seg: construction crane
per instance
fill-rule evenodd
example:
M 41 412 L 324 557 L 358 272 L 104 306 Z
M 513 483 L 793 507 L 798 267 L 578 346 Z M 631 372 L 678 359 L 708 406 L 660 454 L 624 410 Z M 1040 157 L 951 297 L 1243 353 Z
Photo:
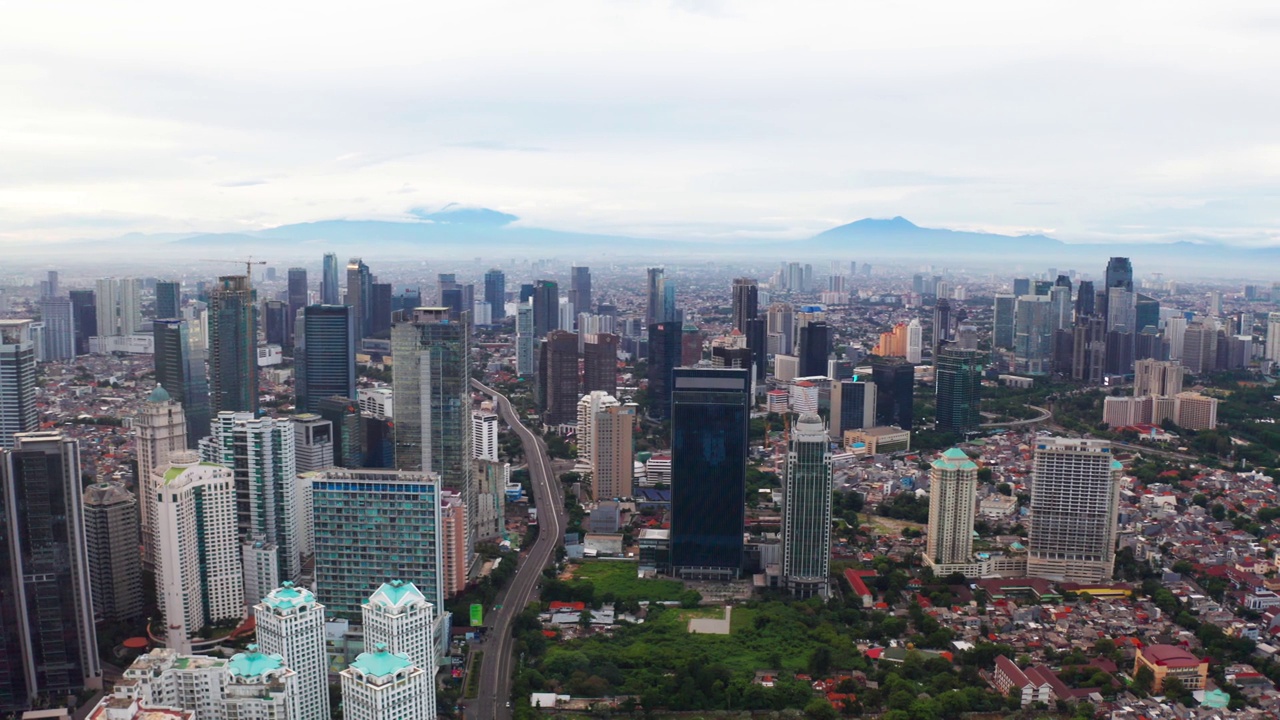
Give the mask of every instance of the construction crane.
M 231 263 L 229 262 L 244 263 L 246 266 L 246 276 L 251 281 L 251 269 L 253 265 L 266 265 L 267 261 L 255 261 L 251 256 L 245 259 L 200 259 L 201 262 Z

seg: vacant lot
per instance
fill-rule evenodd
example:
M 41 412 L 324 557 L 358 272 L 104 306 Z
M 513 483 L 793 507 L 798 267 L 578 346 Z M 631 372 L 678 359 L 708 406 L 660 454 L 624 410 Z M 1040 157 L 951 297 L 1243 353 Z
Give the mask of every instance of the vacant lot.
M 665 579 L 650 579 L 637 577 L 637 564 L 628 562 L 595 560 L 584 562 L 573 567 L 571 585 L 580 587 L 589 582 L 594 588 L 594 597 L 602 599 L 606 596 L 611 596 L 614 600 L 631 601 L 672 601 L 679 600 L 684 587 L 679 581 Z

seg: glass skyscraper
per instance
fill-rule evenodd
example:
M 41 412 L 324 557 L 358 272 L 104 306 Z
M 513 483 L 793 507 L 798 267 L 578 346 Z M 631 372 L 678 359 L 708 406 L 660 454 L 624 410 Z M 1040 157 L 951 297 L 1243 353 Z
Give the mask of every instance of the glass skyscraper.
M 187 320 L 161 319 L 153 322 L 154 352 L 156 380 L 172 397 L 182 404 L 187 424 L 187 447 L 196 447 L 199 440 L 209 434 L 211 414 L 208 383 L 203 355 L 191 347 Z
M 743 563 L 743 537 L 745 514 L 745 480 L 751 388 L 750 369 L 728 369 L 679 368 L 673 371 L 671 399 L 672 494 L 671 517 L 671 564 L 676 575 L 693 578 L 735 578 L 740 575 Z
M 673 369 L 681 365 L 683 325 L 678 322 L 661 322 L 648 326 L 648 370 L 649 416 L 655 419 L 664 419 L 670 416 Z
M 258 380 L 254 296 L 248 276 L 223 276 L 210 294 L 208 325 L 210 391 L 212 412 L 232 411 L 257 413 L 258 408 Z
M 181 316 L 181 284 L 176 281 L 157 281 L 156 286 L 156 306 L 155 319 L 177 318 Z
M 534 333 L 537 338 L 541 338 L 551 331 L 559 328 L 559 296 L 558 285 L 555 281 L 543 280 L 537 280 L 532 298 Z
M 963 433 L 977 429 L 981 423 L 980 406 L 980 393 L 982 373 L 985 366 L 985 356 L 974 350 L 966 350 L 953 347 L 943 347 L 935 359 L 936 429 L 959 433 Z
M 491 310 L 491 319 L 495 323 L 506 317 L 505 312 L 505 299 L 506 295 L 505 284 L 505 275 L 501 270 L 493 269 L 484 274 L 484 300 L 490 304 Z
M 876 400 L 875 405 L 877 426 L 896 426 L 903 430 L 912 430 L 913 420 L 914 366 L 898 358 L 881 358 L 872 362 L 872 381 L 876 387 Z
M 321 399 L 336 395 L 349 398 L 356 398 L 356 379 L 355 356 L 357 340 L 353 321 L 353 308 L 345 305 L 312 305 L 304 308 L 295 352 L 296 404 L 298 412 L 318 412 Z
M 326 253 L 323 258 L 322 276 L 320 286 L 320 303 L 328 305 L 336 305 L 342 303 L 339 292 L 338 263 L 335 253 Z
M 829 446 L 826 426 L 818 414 L 807 413 L 799 416 L 791 435 L 791 443 L 787 457 L 786 476 L 783 505 L 783 556 L 782 579 L 787 589 L 797 597 L 829 596 L 828 578 L 830 565 L 833 480 L 832 456 Z

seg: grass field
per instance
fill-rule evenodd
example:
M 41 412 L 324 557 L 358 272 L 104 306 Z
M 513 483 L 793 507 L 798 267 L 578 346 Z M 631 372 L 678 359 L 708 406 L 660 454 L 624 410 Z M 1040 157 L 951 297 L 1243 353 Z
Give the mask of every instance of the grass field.
M 602 598 L 606 595 L 611 595 L 615 600 L 658 601 L 677 601 L 684 588 L 681 582 L 664 579 L 645 579 L 637 576 L 637 567 L 636 563 L 597 560 L 584 562 L 574 568 L 572 584 L 589 582 L 593 585 L 596 598 Z

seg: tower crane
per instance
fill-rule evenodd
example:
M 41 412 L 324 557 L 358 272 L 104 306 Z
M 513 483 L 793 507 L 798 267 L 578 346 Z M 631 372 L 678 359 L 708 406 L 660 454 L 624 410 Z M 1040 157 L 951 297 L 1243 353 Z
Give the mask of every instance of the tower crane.
M 253 265 L 266 265 L 267 261 L 255 261 L 251 256 L 245 259 L 200 259 L 201 262 L 231 263 L 229 262 L 244 263 L 246 267 L 246 276 L 251 281 L 251 270 Z

